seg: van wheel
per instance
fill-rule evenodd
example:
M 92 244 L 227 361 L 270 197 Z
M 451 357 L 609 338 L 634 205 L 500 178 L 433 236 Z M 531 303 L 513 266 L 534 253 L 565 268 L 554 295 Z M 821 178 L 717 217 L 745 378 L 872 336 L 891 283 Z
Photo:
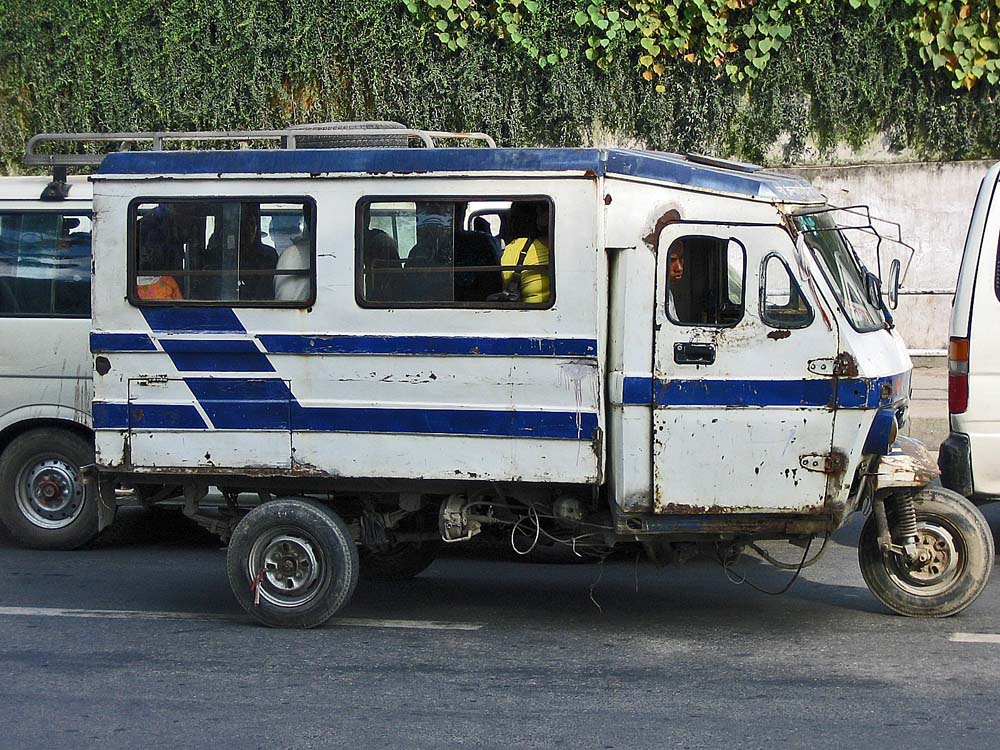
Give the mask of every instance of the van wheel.
M 349 601 L 357 584 L 359 568 L 357 549 L 348 528 L 335 512 L 320 502 L 297 498 L 284 498 L 263 503 L 249 512 L 237 525 L 229 542 L 227 557 L 228 578 L 234 594 L 245 611 L 262 624 L 272 627 L 311 628 L 323 624 Z
M 16 437 L 0 455 L 0 519 L 17 542 L 29 548 L 52 550 L 69 550 L 77 548 L 92 540 L 98 533 L 97 487 L 83 484 L 80 468 L 94 462 L 93 444 L 76 434 L 59 428 L 39 428 Z
M 945 618 L 960 611 L 977 599 L 987 583 L 994 560 L 994 545 L 991 531 L 985 519 L 975 506 L 959 494 L 939 487 L 926 487 L 913 497 L 917 522 L 919 560 L 909 564 L 895 553 L 882 553 L 879 546 L 874 515 L 870 516 L 863 527 L 858 548 L 861 571 L 870 590 L 882 604 L 901 615 Z
M 368 579 L 385 580 L 402 580 L 415 577 L 425 570 L 436 558 L 440 549 L 440 544 L 432 541 L 406 542 L 361 548 L 359 554 L 362 576 Z

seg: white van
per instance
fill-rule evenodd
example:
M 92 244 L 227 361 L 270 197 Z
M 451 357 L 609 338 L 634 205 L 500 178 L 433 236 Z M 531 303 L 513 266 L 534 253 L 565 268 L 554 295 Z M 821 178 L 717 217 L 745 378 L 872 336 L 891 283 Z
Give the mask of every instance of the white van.
M 282 147 L 211 151 L 161 150 L 166 134 L 150 134 L 153 151 L 109 153 L 94 176 L 93 407 L 100 523 L 110 520 L 118 484 L 151 483 L 183 492 L 185 512 L 228 540 L 228 573 L 234 595 L 249 614 L 268 626 L 320 625 L 349 601 L 361 566 L 397 577 L 416 575 L 431 561 L 438 546 L 497 532 L 522 553 L 544 540 L 599 557 L 619 541 L 639 541 L 660 560 L 684 560 L 701 550 L 728 566 L 755 539 L 784 539 L 801 545 L 806 566 L 813 540 L 827 539 L 854 511 L 871 509 L 858 546 L 860 567 L 871 590 L 886 606 L 905 615 L 944 616 L 964 609 L 983 591 L 993 563 L 993 540 L 983 516 L 965 497 L 928 485 L 938 474 L 925 448 L 895 435 L 907 412 L 911 363 L 880 296 L 880 286 L 844 239 L 824 198 L 805 181 L 707 157 L 622 150 L 437 148 L 431 132 L 396 130 L 386 136 L 414 140 L 421 148 L 297 148 L 298 130 L 243 134 L 248 141 L 278 140 Z M 222 489 L 226 507 L 203 507 L 210 485 Z M 243 492 L 261 500 L 251 509 L 239 501 Z
M 74 548 L 91 539 L 99 530 L 95 494 L 82 480 L 81 467 L 93 463 L 93 435 L 91 429 L 92 367 L 89 351 L 91 256 L 91 185 L 84 177 L 60 181 L 41 177 L 0 177 L 0 522 L 23 545 L 39 548 Z
M 979 189 L 965 244 L 950 321 L 949 362 L 949 392 L 950 436 L 940 445 L 939 460 L 943 485 L 979 502 L 986 502 L 1000 498 L 1000 347 L 994 337 L 1000 329 L 1000 195 L 1000 164 L 995 164 L 986 174 Z

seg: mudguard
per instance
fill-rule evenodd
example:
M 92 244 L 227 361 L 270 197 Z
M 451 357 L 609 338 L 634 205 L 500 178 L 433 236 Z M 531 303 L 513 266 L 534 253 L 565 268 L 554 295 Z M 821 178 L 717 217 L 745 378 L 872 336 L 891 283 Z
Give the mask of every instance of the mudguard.
M 940 472 L 933 457 L 924 445 L 918 441 L 907 437 L 897 437 L 889 453 L 881 458 L 876 475 L 876 490 L 919 487 L 925 486 L 939 477 Z

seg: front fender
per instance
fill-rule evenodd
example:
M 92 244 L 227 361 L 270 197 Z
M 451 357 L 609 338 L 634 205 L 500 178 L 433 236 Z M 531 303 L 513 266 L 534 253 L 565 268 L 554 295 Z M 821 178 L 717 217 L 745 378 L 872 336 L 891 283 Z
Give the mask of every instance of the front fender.
M 923 444 L 916 440 L 905 437 L 897 437 L 889 453 L 880 459 L 876 475 L 876 491 L 925 486 L 939 477 L 940 473 L 935 460 Z

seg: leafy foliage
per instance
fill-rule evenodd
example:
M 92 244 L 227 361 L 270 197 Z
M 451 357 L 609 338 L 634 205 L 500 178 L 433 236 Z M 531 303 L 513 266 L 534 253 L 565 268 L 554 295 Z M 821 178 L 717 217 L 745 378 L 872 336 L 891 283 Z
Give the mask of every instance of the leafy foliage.
M 913 6 L 916 14 L 911 23 L 911 37 L 919 41 L 921 59 L 932 63 L 935 69 L 944 68 L 953 73 L 952 87 L 971 89 L 983 78 L 992 86 L 1000 82 L 1000 0 L 972 2 L 956 2 L 952 0 L 906 0 L 907 5 Z
M 741 27 L 758 11 L 774 9 L 776 0 L 731 1 L 726 28 L 722 65 L 700 44 L 655 56 L 650 67 L 638 59 L 652 50 L 606 34 L 639 4 L 618 0 L 619 18 L 612 22 L 610 0 L 597 9 L 609 28 L 577 23 L 577 13 L 590 7 L 586 0 L 460 0 L 436 0 L 410 0 L 420 13 L 444 14 L 428 26 L 399 0 L 9 0 L 0 0 L 0 167 L 17 171 L 25 140 L 35 132 L 269 128 L 296 122 L 387 119 L 429 129 L 484 130 L 506 145 L 570 145 L 638 142 L 653 148 L 726 154 L 757 161 L 800 158 L 808 141 L 825 150 L 882 135 L 892 148 L 911 148 L 926 156 L 960 158 L 998 155 L 1000 116 L 986 65 L 979 85 L 952 88 L 960 68 L 935 70 L 913 38 L 915 13 L 908 0 L 823 0 L 790 0 L 780 45 L 761 51 L 762 34 L 748 35 Z M 610 40 L 600 66 L 586 54 L 601 33 Z M 757 53 L 769 56 L 762 69 L 746 56 L 757 38 Z M 710 33 L 706 19 L 690 18 L 696 36 Z M 439 19 L 463 31 L 443 40 Z M 745 78 L 730 74 L 729 64 L 738 65 Z M 667 38 L 659 29 L 650 40 Z

